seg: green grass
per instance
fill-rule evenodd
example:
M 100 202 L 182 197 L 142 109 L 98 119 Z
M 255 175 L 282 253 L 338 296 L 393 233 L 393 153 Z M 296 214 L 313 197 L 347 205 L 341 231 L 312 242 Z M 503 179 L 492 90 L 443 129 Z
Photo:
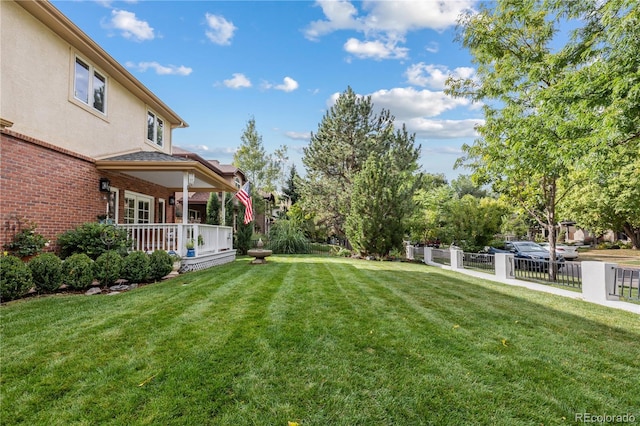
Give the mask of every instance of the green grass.
M 38 425 L 286 425 L 289 420 L 305 425 L 507 425 L 574 424 L 575 413 L 640 415 L 640 319 L 638 315 L 570 299 L 489 282 L 414 263 L 362 261 L 342 258 L 303 256 L 271 256 L 267 265 L 250 266 L 249 258 L 120 294 L 107 296 L 57 295 L 13 302 L 1 307 L 0 423 Z

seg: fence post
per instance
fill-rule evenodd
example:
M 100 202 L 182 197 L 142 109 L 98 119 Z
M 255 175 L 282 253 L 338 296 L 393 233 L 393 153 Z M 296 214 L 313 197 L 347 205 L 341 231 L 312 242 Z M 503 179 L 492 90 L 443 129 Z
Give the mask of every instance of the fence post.
M 455 270 L 456 269 L 464 269 L 463 262 L 463 251 L 458 249 L 450 249 L 451 257 L 451 268 Z
M 617 264 L 606 263 L 595 261 L 581 261 L 582 277 L 582 292 L 585 300 L 593 302 L 602 302 L 608 300 L 619 300 L 619 296 L 615 295 L 615 272 Z
M 425 246 L 424 249 L 424 258 L 423 260 L 425 264 L 429 264 L 432 263 L 432 248 L 430 247 Z
M 414 260 L 414 247 L 410 244 L 408 244 L 405 246 L 406 250 L 406 258 L 409 260 Z
M 497 278 L 504 279 L 514 279 L 515 277 L 514 264 L 513 260 L 515 255 L 508 253 L 496 253 L 494 258 L 495 262 L 495 274 Z

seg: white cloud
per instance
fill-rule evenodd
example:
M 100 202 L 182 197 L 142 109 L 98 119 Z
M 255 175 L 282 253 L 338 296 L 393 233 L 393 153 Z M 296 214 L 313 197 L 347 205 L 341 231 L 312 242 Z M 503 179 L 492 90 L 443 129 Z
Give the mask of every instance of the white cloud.
M 382 59 L 401 59 L 407 57 L 408 50 L 409 49 L 397 46 L 397 43 L 393 42 L 384 42 L 380 40 L 372 41 L 360 41 L 354 38 L 350 38 L 344 45 L 344 50 L 349 53 L 359 58 L 371 58 L 379 60 Z
M 389 90 L 380 90 L 375 92 L 370 95 L 373 103 L 376 108 L 384 108 L 390 111 L 397 118 L 405 121 L 413 117 L 435 117 L 447 111 L 460 107 L 470 106 L 471 102 L 463 98 L 456 99 L 449 96 L 441 91 L 419 90 L 410 87 L 408 88 L 396 88 Z
M 265 81 L 261 84 L 262 88 L 266 90 L 271 89 L 280 90 L 286 92 L 290 92 L 296 90 L 299 86 L 298 82 L 288 76 L 283 79 L 283 84 L 275 84 Z
M 395 88 L 390 90 L 381 90 L 365 96 L 371 96 L 371 100 L 376 110 L 386 109 L 396 118 L 395 123 L 398 128 L 405 123 L 410 133 L 416 133 L 417 138 L 438 139 L 467 138 L 476 136 L 475 125 L 485 122 L 481 119 L 448 120 L 444 119 L 439 120 L 432 118 L 459 107 L 467 108 L 472 110 L 475 106 L 465 99 L 456 99 L 448 96 L 441 91 L 419 90 L 412 88 Z M 335 92 L 327 101 L 327 107 L 331 108 L 341 94 Z
M 439 50 L 439 45 L 437 42 L 431 41 L 433 42 L 428 43 L 426 47 L 425 46 L 425 50 L 431 53 L 437 53 Z
M 129 68 L 135 69 L 141 72 L 144 72 L 148 69 L 153 69 L 157 74 L 162 75 L 176 75 L 187 76 L 191 74 L 192 68 L 187 67 L 183 66 L 178 66 L 172 65 L 164 66 L 154 61 L 155 62 L 138 62 L 140 63 L 127 62 L 125 65 Z
M 361 42 L 352 38 L 344 45 L 344 49 L 360 58 L 386 59 L 391 58 L 405 58 L 408 50 L 399 48 L 395 45 L 404 42 L 405 35 L 410 31 L 426 29 L 442 31 L 454 25 L 461 12 L 472 9 L 476 0 L 450 0 L 390 1 L 366 0 L 362 2 L 362 15 L 350 1 L 342 0 L 317 0 L 316 5 L 322 8 L 325 19 L 311 22 L 303 32 L 309 40 L 316 40 L 325 35 L 339 30 L 351 30 L 363 33 L 367 41 Z M 431 52 L 437 51 L 438 44 L 431 43 L 425 48 Z
M 296 90 L 299 86 L 298 82 L 291 78 L 287 76 L 288 77 L 285 77 L 282 84 L 274 86 L 275 89 L 287 92 L 290 92 Z
M 315 40 L 322 36 L 338 30 L 355 29 L 363 29 L 361 21 L 355 18 L 358 12 L 356 8 L 348 1 L 342 0 L 336 1 L 317 1 L 315 5 L 321 7 L 327 20 L 320 20 L 311 22 L 305 31 L 305 35 L 308 39 Z
M 422 118 L 414 118 L 405 122 L 408 131 L 416 134 L 417 138 L 432 139 L 447 139 L 472 138 L 477 136 L 476 126 L 484 124 L 484 119 L 444 120 L 434 120 Z
M 287 131 L 289 132 L 285 132 L 285 136 L 291 139 L 296 140 L 304 140 L 309 141 L 311 137 L 311 132 L 301 132 Z
M 236 29 L 232 22 L 226 20 L 224 17 L 207 13 L 205 16 L 207 24 L 209 28 L 205 33 L 208 39 L 215 44 L 224 45 L 229 45 Z
M 231 79 L 224 80 L 224 85 L 230 88 L 236 89 L 243 88 L 247 88 L 252 86 L 251 82 L 244 74 L 240 73 L 234 73 Z
M 110 24 L 111 27 L 121 31 L 123 37 L 137 41 L 151 40 L 155 38 L 154 29 L 146 22 L 138 19 L 134 13 L 122 10 L 112 10 L 112 18 Z
M 446 81 L 449 76 L 456 78 L 472 78 L 475 73 L 475 69 L 470 67 L 460 67 L 450 70 L 445 66 L 439 65 L 426 64 L 421 62 L 410 66 L 405 73 L 408 82 L 413 85 L 424 87 L 428 87 L 439 90 L 444 89 Z

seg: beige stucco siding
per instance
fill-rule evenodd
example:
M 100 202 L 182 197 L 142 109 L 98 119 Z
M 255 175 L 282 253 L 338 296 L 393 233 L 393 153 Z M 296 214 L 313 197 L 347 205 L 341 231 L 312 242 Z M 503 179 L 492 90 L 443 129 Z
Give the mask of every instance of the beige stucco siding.
M 0 61 L 0 116 L 14 123 L 12 130 L 93 158 L 99 158 L 120 153 L 142 150 L 148 151 L 155 150 L 170 153 L 171 137 L 171 124 L 164 118 L 165 124 L 163 149 L 146 141 L 147 104 L 71 45 L 14 2 L 2 1 L 0 5 L 1 56 Z M 107 78 L 107 108 L 105 116 L 73 98 L 74 63 L 76 54 Z

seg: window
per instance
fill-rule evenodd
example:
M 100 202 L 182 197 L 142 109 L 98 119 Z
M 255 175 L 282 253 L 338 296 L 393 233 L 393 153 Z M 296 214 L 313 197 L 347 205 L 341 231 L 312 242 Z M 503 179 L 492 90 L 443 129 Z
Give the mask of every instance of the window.
M 124 210 L 124 223 L 128 224 L 145 223 L 153 223 L 153 208 L 154 202 L 153 198 L 142 194 L 134 193 L 129 191 L 125 191 Z
M 74 97 L 81 102 L 90 106 L 94 109 L 102 113 L 106 113 L 106 78 L 90 65 L 78 58 L 75 59 L 74 81 Z
M 237 176 L 235 176 L 234 179 L 234 184 L 237 189 L 240 189 L 241 187 L 241 181 L 239 177 Z
M 148 111 L 147 122 L 147 139 L 151 142 L 163 147 L 163 136 L 164 124 L 163 120 L 150 111 Z

